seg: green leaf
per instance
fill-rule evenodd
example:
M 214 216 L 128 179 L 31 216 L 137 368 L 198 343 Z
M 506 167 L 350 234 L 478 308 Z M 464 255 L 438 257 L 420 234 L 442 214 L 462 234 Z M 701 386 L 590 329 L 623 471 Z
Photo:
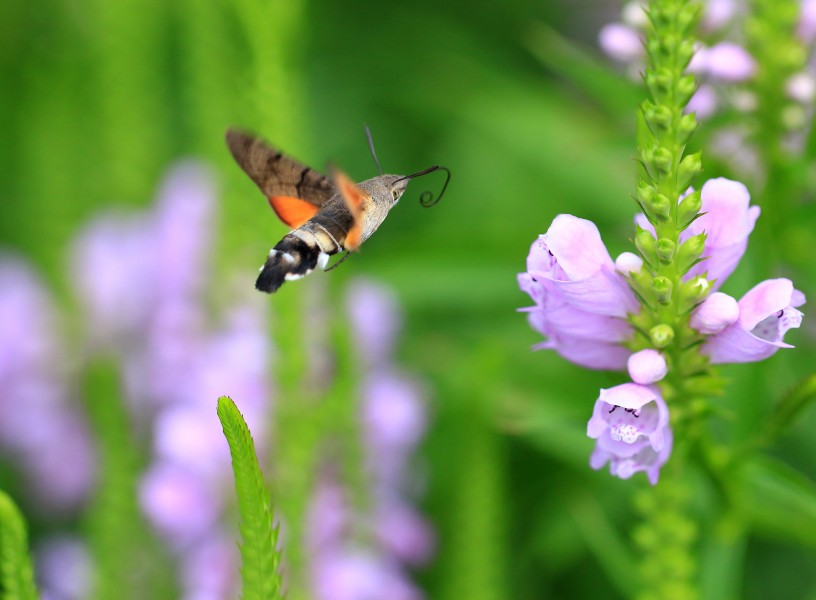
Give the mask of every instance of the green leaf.
M 763 438 L 769 443 L 785 432 L 798 416 L 812 401 L 816 400 L 816 374 L 811 374 L 802 380 L 786 393 L 776 405 L 772 414 L 768 421 L 763 433 Z
M 20 511 L 8 495 L 0 490 L 0 600 L 19 600 L 34 599 L 38 597 L 33 576 L 33 570 L 28 550 L 27 533 L 26 524 Z
M 816 545 L 816 484 L 801 473 L 782 463 L 767 457 L 759 457 L 745 460 L 735 471 L 732 481 L 732 500 L 736 508 L 748 522 L 757 529 L 777 537 L 810 545 Z
M 241 569 L 243 588 L 242 599 L 247 600 L 267 600 L 282 597 L 282 584 L 280 571 L 280 552 L 277 547 L 278 539 L 278 527 L 273 525 L 270 507 L 270 498 L 261 473 L 253 441 L 248 426 L 232 400 L 225 396 L 218 399 L 217 413 L 230 448 L 240 519 L 242 565 Z

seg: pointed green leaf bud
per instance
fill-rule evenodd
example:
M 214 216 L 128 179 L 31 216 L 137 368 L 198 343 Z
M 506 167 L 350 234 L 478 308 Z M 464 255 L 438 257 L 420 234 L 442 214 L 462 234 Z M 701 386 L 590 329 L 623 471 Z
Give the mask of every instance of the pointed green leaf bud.
M 678 296 L 678 311 L 682 314 L 691 310 L 705 298 L 711 290 L 711 282 L 704 277 L 698 276 L 684 282 L 680 285 Z
M 704 250 L 706 237 L 706 233 L 702 233 L 688 238 L 680 247 L 677 254 L 677 270 L 682 276 L 693 266 L 698 262 Z
M 677 58 L 678 64 L 683 66 L 684 70 L 688 65 L 695 52 L 694 44 L 692 40 L 688 39 L 684 39 L 678 46 L 677 51 Z
M 673 285 L 671 280 L 667 277 L 663 276 L 656 276 L 652 282 L 652 289 L 659 303 L 666 305 L 671 303 Z
M 674 242 L 667 238 L 660 238 L 657 242 L 655 249 L 659 260 L 665 264 L 670 264 L 674 256 L 676 246 Z
M 695 92 L 696 90 L 696 84 L 693 76 L 689 75 L 685 75 L 678 80 L 677 85 L 677 96 L 676 101 L 682 105 L 686 105 Z
M 671 110 L 666 105 L 655 105 L 648 101 L 643 104 L 643 109 L 644 117 L 652 130 L 655 134 L 667 132 L 671 127 L 673 119 Z
M 636 228 L 635 243 L 636 247 L 640 252 L 647 264 L 654 267 L 658 264 L 658 260 L 655 247 L 656 241 L 653 235 L 647 230 L 638 227 Z
M 677 224 L 681 231 L 697 218 L 701 208 L 701 195 L 700 190 L 695 190 L 682 199 L 677 208 Z
M 673 79 L 671 71 L 665 68 L 661 68 L 654 71 L 647 72 L 645 76 L 645 82 L 651 93 L 654 98 L 659 101 L 664 98 L 670 93 Z M 651 56 L 653 54 L 651 46 L 646 46 Z M 656 47 L 655 50 L 659 52 Z
M 660 324 L 651 328 L 649 332 L 650 339 L 652 343 L 656 348 L 661 349 L 666 347 L 673 341 L 675 334 L 673 328 L 667 324 Z
M 650 208 L 657 218 L 662 221 L 668 221 L 670 214 L 670 208 L 671 204 L 668 198 L 662 194 L 658 194 L 652 201 Z
M 681 117 L 678 123 L 677 130 L 679 144 L 685 144 L 697 128 L 697 122 L 694 114 L 686 114 Z
M 673 157 L 671 151 L 666 148 L 659 147 L 654 150 L 653 165 L 658 171 L 664 174 L 670 173 L 673 165 Z
M 701 153 L 699 152 L 684 157 L 678 167 L 677 180 L 678 189 L 682 190 L 686 188 L 693 178 L 697 176 L 702 171 Z

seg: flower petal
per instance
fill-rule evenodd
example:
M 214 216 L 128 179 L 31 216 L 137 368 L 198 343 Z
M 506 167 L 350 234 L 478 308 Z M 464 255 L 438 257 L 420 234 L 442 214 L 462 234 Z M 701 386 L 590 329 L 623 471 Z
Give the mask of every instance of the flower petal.
M 722 178 L 708 180 L 701 189 L 702 215 L 689 226 L 683 235 L 683 239 L 705 232 L 707 236 L 703 255 L 706 259 L 693 267 L 684 278 L 688 279 L 706 273 L 709 280 L 715 280 L 714 289 L 719 288 L 736 267 L 745 252 L 748 236 L 752 231 L 760 212 L 759 207 L 753 206 L 749 207 L 750 195 L 747 189 L 742 183 Z
M 552 349 L 564 358 L 578 365 L 593 369 L 608 370 L 621 370 L 625 368 L 630 351 L 626 348 L 617 344 L 607 343 L 561 335 L 552 335 L 549 340 L 535 346 L 534 349 Z

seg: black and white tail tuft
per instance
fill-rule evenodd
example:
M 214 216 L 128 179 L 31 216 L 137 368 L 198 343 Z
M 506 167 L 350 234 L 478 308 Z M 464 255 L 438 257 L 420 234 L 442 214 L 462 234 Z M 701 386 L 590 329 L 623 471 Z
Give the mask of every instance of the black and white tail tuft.
M 269 293 L 273 293 L 281 287 L 284 282 L 302 278 L 310 273 L 319 266 L 324 268 L 329 258 L 317 245 L 311 245 L 299 238 L 288 234 L 271 250 L 256 282 L 255 286 L 258 290 Z

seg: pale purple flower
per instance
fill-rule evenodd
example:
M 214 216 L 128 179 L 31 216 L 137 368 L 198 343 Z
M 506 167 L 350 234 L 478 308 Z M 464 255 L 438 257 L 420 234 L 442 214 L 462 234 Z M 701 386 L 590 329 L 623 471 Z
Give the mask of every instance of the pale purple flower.
M 346 295 L 346 309 L 350 318 L 356 346 L 360 355 L 368 365 L 374 366 L 386 363 L 390 360 L 397 335 L 402 325 L 401 318 L 394 293 L 385 287 L 359 277 L 351 285 Z
M 736 14 L 738 9 L 737 0 L 708 0 L 705 4 L 701 22 L 701 26 L 708 31 L 715 31 L 720 29 L 729 24 Z
M 601 48 L 607 55 L 616 60 L 623 63 L 630 63 L 642 58 L 645 54 L 642 37 L 642 35 L 637 29 L 621 23 L 610 23 L 602 28 L 599 33 L 599 44 Z
M 655 383 L 663 379 L 667 373 L 667 364 L 663 354 L 656 350 L 652 349 L 645 349 L 631 355 L 628 360 L 627 365 L 627 369 L 630 376 L 635 383 L 646 385 Z
M 407 503 L 396 498 L 391 499 L 380 502 L 375 519 L 378 538 L 382 547 L 402 562 L 412 567 L 418 567 L 425 566 L 433 556 L 436 542 L 434 533 L 428 522 L 419 511 Z
M 645 471 L 652 485 L 657 483 L 660 468 L 669 458 L 673 441 L 669 421 L 668 407 L 656 387 L 639 385 L 635 383 L 626 383 L 607 389 L 602 389 L 587 427 L 587 435 L 596 440 L 596 446 L 590 460 L 590 466 L 594 469 L 599 469 L 609 462 L 611 474 L 626 480 L 638 471 Z
M 208 536 L 186 550 L 181 557 L 181 582 L 182 591 L 181 600 L 223 600 L 227 598 L 237 598 L 239 594 L 237 573 L 238 573 L 240 561 L 238 549 L 232 535 L 216 530 L 210 532 Z
M 195 296 L 201 293 L 209 272 L 208 264 L 212 242 L 212 223 L 215 204 L 215 189 L 210 171 L 200 164 L 191 161 L 176 164 L 164 180 L 154 212 L 152 227 L 156 252 L 160 258 L 152 284 L 157 287 L 158 293 L 165 298 L 174 298 Z
M 156 292 L 153 276 L 161 259 L 157 253 L 149 222 L 145 216 L 117 213 L 100 216 L 84 228 L 74 242 L 71 254 L 71 271 L 74 287 L 86 316 L 86 321 L 91 340 L 96 343 L 108 344 L 124 334 L 132 334 L 145 325 L 155 304 Z
M 687 280 L 706 274 L 708 279 L 713 281 L 712 289 L 717 290 L 738 265 L 747 248 L 748 238 L 760 213 L 759 206 L 750 206 L 750 195 L 745 185 L 739 182 L 723 178 L 709 179 L 701 188 L 701 216 L 694 220 L 680 236 L 681 243 L 694 235 L 705 233 L 706 237 L 704 249 L 702 256 L 703 260 L 691 268 L 683 278 Z M 643 214 L 639 213 L 634 220 L 639 226 L 653 233 L 655 228 L 648 222 Z
M 526 310 L 531 326 L 549 339 L 537 348 L 554 349 L 565 358 L 583 366 L 600 369 L 623 369 L 630 352 L 620 344 L 632 336 L 631 326 L 624 319 L 627 314 L 637 312 L 639 307 L 634 295 L 605 248 L 596 227 L 592 222 L 569 215 L 558 215 L 546 234 L 542 235 L 533 243 L 527 261 L 527 272 L 518 275 L 520 289 L 529 294 L 536 304 Z
M 91 555 L 84 543 L 78 537 L 60 536 L 47 539 L 36 545 L 34 549 L 35 559 L 35 568 L 42 599 L 52 598 L 56 600 L 82 600 L 91 597 L 94 572 Z
M 141 508 L 152 524 L 173 546 L 182 547 L 202 537 L 218 520 L 221 508 L 221 499 L 216 490 L 209 487 L 196 473 L 177 464 L 167 462 L 154 464 L 143 476 L 140 484 L 139 497 Z
M 784 278 L 763 281 L 746 293 L 739 302 L 739 319 L 718 333 L 708 338 L 703 347 L 703 352 L 709 356 L 713 364 L 750 362 L 767 359 L 780 348 L 789 348 L 793 347 L 782 340 L 788 329 L 800 327 L 803 315 L 797 308 L 805 303 L 805 295 L 794 288 L 791 281 Z
M 424 596 L 409 580 L 405 574 L 394 564 L 378 556 L 352 548 L 337 549 L 336 555 L 321 557 L 313 565 L 314 588 L 316 600 L 378 600 L 387 598 L 391 600 L 421 600 Z
M 689 72 L 705 77 L 711 80 L 727 83 L 736 83 L 746 81 L 753 77 L 756 71 L 756 63 L 752 56 L 742 47 L 730 42 L 721 42 L 709 48 L 701 47 L 694 55 L 688 67 Z
M 699 332 L 708 335 L 716 334 L 737 321 L 739 317 L 739 307 L 737 301 L 730 296 L 721 292 L 715 292 L 706 298 L 693 312 L 690 321 L 690 326 Z
M 801 6 L 800 20 L 798 25 L 797 34 L 807 43 L 812 43 L 816 38 L 816 0 L 803 0 Z
M 719 102 L 716 92 L 712 86 L 708 84 L 702 84 L 690 99 L 685 109 L 685 113 L 694 113 L 698 119 L 706 119 L 715 113 L 718 107 Z
M 806 72 L 800 72 L 789 78 L 785 87 L 787 95 L 794 100 L 803 104 L 810 104 L 816 96 L 816 79 L 813 74 Z

